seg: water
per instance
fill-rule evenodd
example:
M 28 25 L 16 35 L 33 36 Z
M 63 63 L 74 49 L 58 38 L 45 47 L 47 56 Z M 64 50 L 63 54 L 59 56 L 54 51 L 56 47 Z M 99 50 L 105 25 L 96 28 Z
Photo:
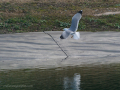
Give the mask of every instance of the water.
M 0 90 L 119 90 L 120 88 L 120 64 L 111 64 L 107 65 L 96 65 L 77 67 L 78 66 L 60 68 L 48 69 L 26 69 L 8 70 L 1 70 L 0 73 Z

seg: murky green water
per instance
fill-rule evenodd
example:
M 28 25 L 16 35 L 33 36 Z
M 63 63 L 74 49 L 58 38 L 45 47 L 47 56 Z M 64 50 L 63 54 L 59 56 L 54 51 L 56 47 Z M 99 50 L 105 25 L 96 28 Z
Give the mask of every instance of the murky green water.
M 95 66 L 95 65 L 92 66 L 74 67 L 57 68 L 53 69 L 33 69 L 7 70 L 0 71 L 0 90 L 120 90 L 120 64 L 113 64 L 109 65 L 99 65 Z

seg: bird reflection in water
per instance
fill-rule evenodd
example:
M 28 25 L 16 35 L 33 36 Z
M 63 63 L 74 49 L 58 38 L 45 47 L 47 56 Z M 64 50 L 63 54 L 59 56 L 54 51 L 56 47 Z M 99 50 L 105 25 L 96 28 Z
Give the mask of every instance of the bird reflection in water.
M 81 74 L 75 73 L 73 77 L 64 77 L 64 90 L 80 90 L 80 82 L 81 76 L 79 75 Z

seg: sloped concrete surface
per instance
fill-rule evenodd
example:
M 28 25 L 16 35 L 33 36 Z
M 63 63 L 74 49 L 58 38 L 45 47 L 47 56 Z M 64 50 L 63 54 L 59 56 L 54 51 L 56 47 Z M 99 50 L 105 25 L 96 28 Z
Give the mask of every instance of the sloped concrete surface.
M 72 66 L 79 65 L 79 66 L 91 64 L 103 64 L 108 63 L 106 64 L 113 63 L 119 63 L 120 61 L 120 32 L 80 32 L 81 36 L 82 37 L 78 40 L 74 40 L 74 39 L 70 37 L 64 40 L 60 40 L 59 37 L 61 35 L 62 31 L 45 31 L 45 33 L 43 32 L 38 32 L 11 34 L 1 34 L 0 37 L 0 69 L 11 69 L 30 68 L 50 68 L 57 67 Z M 51 38 L 50 36 L 51 34 Z

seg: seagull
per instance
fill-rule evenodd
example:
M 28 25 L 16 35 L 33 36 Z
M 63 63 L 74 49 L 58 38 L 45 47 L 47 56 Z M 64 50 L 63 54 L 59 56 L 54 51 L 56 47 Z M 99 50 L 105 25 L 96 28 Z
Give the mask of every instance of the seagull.
M 81 19 L 82 15 L 82 10 L 80 11 L 73 16 L 72 19 L 71 25 L 70 28 L 66 28 L 62 29 L 64 30 L 60 37 L 60 39 L 66 39 L 69 35 L 73 35 L 72 36 L 71 38 L 78 39 L 80 38 L 80 33 L 78 32 L 76 32 L 78 28 L 79 20 Z

